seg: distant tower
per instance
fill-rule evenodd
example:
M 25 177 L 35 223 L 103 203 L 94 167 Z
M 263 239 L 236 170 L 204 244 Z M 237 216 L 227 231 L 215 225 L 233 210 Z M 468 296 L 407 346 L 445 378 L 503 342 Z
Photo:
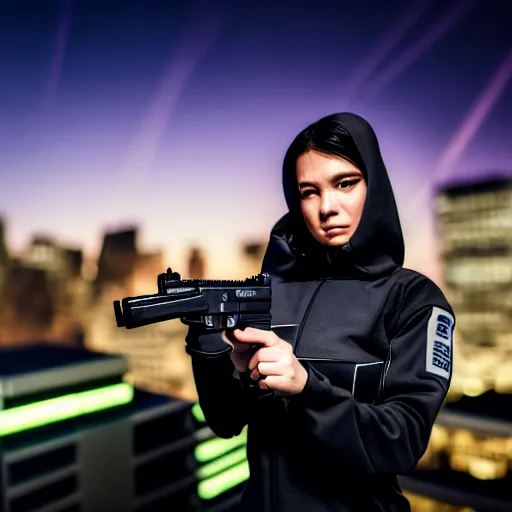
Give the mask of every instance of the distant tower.
M 493 179 L 444 188 L 440 190 L 436 199 L 436 216 L 443 268 L 444 290 L 455 311 L 457 319 L 456 330 L 466 362 L 459 366 L 460 370 L 492 387 L 507 364 L 512 363 L 512 317 L 510 313 L 512 301 L 512 179 Z
M 23 262 L 28 266 L 34 268 L 40 268 L 46 270 L 52 275 L 64 275 L 69 273 L 68 262 L 65 256 L 65 250 L 53 239 L 49 236 L 43 235 L 35 235 L 32 239 L 31 243 L 23 257 Z
M 190 252 L 190 255 L 188 261 L 188 275 L 190 279 L 199 279 L 204 278 L 205 274 L 205 263 L 203 254 L 200 248 L 196 247 L 193 247 Z
M 266 248 L 266 244 L 258 242 L 251 242 L 249 243 L 245 243 L 242 248 L 245 268 L 245 273 L 248 275 L 253 275 L 259 273 L 261 270 L 264 255 Z
M 137 236 L 137 228 L 131 228 L 124 230 L 105 234 L 98 262 L 98 271 L 96 281 L 96 286 L 100 289 L 106 285 L 110 284 L 123 285 L 133 276 L 137 261 L 137 248 L 136 244 Z
M 6 241 L 5 236 L 5 225 L 4 220 L 0 215 L 0 294 L 1 294 L 5 280 L 6 272 L 7 272 L 8 256 Z
M 69 266 L 69 272 L 72 277 L 79 277 L 82 275 L 83 255 L 83 251 L 78 249 L 67 249 L 66 254 Z
M 7 264 L 8 256 L 7 246 L 5 236 L 5 224 L 4 220 L 0 215 L 0 266 L 3 266 Z

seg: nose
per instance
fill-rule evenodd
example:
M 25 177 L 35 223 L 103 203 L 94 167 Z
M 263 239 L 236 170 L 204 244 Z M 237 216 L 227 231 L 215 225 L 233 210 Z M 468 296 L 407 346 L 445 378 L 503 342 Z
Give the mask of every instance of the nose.
M 323 193 L 321 197 L 320 208 L 319 212 L 321 219 L 326 219 L 336 213 L 335 206 L 333 199 L 329 193 Z

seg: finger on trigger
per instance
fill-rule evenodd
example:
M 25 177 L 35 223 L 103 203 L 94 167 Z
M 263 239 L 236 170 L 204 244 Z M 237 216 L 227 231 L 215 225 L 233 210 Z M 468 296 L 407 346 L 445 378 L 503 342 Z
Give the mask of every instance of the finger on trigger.
M 222 340 L 229 345 L 233 347 L 233 343 L 232 342 L 228 337 L 226 331 L 222 331 L 221 336 Z
M 248 327 L 242 331 L 241 329 L 236 329 L 232 332 L 237 340 L 242 343 L 251 343 L 260 345 L 265 346 L 269 346 L 274 344 L 275 335 L 270 331 L 262 330 L 250 327 Z
M 261 375 L 257 366 L 251 371 L 250 376 L 252 380 L 257 380 L 259 379 Z

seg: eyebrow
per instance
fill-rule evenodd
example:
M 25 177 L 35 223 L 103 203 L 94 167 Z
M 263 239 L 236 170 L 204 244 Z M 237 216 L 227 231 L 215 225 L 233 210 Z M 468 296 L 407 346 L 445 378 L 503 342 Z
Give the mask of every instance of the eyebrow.
M 344 171 L 334 175 L 331 179 L 331 183 L 337 182 L 343 178 L 350 178 L 354 177 L 363 178 L 362 172 L 354 171 Z M 317 186 L 317 184 L 313 182 L 302 181 L 298 184 L 300 189 L 309 186 Z

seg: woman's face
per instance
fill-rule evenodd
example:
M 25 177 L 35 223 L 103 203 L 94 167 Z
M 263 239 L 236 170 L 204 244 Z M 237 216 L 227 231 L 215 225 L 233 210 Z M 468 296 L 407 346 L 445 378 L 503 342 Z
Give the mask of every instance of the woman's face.
M 348 242 L 358 226 L 362 214 L 367 192 L 367 186 L 362 173 L 358 168 L 348 161 L 338 157 L 327 155 L 311 150 L 299 157 L 296 164 L 296 171 L 301 200 L 301 210 L 307 226 L 313 237 L 322 244 L 332 246 L 342 245 Z

